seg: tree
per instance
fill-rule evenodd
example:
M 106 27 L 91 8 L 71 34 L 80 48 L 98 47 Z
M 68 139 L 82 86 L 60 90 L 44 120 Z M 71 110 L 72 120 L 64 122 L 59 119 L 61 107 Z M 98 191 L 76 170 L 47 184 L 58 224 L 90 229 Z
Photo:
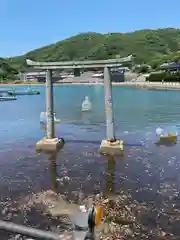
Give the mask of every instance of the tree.
M 103 59 L 125 57 L 131 54 L 136 56 L 135 60 L 137 64 L 151 64 L 153 68 L 157 68 L 161 64 L 165 62 L 176 61 L 176 62 L 180 60 L 180 55 L 178 51 L 180 50 L 180 29 L 166 28 L 167 29 L 147 30 L 142 30 L 124 34 L 120 33 L 113 33 L 103 34 L 90 32 L 86 33 L 79 34 L 70 38 L 64 40 L 32 51 L 22 56 L 11 58 L 5 59 L 6 63 L 11 67 L 19 71 L 23 71 L 27 69 L 25 59 L 29 58 L 36 61 L 59 61 L 82 60 L 92 59 L 97 60 Z
M 116 60 L 117 59 L 120 59 L 122 57 L 120 56 L 122 55 L 119 54 L 115 55 Z
M 148 73 L 149 71 L 149 66 L 145 64 L 141 65 L 139 69 L 139 73 Z

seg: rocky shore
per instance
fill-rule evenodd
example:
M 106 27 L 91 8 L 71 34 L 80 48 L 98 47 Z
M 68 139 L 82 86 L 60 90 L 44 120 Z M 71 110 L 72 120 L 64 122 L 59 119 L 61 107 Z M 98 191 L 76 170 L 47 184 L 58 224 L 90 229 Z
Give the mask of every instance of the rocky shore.
M 86 197 L 80 202 L 85 206 L 92 203 L 97 204 L 101 203 L 103 207 L 103 220 L 101 224 L 95 231 L 96 239 L 111 240 L 138 240 L 142 239 L 167 240 L 174 240 L 179 239 L 179 230 L 177 230 L 179 225 L 179 205 L 176 205 L 173 200 L 172 204 L 167 204 L 167 202 L 162 202 L 162 206 L 158 208 L 154 202 L 150 204 L 143 202 L 138 202 L 132 198 L 131 194 L 127 192 L 122 191 L 117 195 L 111 195 L 108 197 L 100 197 L 99 193 L 94 198 L 90 197 Z M 72 201 L 67 200 L 61 195 L 57 194 L 50 190 L 33 195 L 13 204 L 7 203 L 1 203 L 0 208 L 1 220 L 9 221 L 45 230 L 51 231 L 59 235 L 61 240 L 71 239 L 76 240 L 83 240 L 85 233 L 82 232 L 74 239 L 75 233 L 72 220 L 72 214 L 76 219 L 80 211 L 79 205 Z M 32 239 L 18 234 L 14 235 L 9 233 L 0 231 L 1 240 L 27 240 Z M 168 191 L 167 186 L 163 185 L 159 194 L 162 195 Z M 77 220 L 81 222 L 82 218 Z

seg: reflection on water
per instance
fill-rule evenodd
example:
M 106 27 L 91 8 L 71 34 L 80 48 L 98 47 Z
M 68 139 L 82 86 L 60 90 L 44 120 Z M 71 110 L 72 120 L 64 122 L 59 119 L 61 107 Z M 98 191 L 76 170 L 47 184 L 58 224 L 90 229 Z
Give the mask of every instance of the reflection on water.
M 54 152 L 54 153 L 49 154 L 48 160 L 50 176 L 51 188 L 54 192 L 58 193 L 60 191 L 60 187 L 62 187 L 57 183 L 61 180 L 63 180 L 69 178 L 67 175 L 67 170 L 63 170 L 67 168 L 62 166 L 63 173 L 66 173 L 61 179 L 59 178 L 58 173 L 57 159 L 58 152 Z M 107 168 L 105 169 L 105 173 L 106 173 L 104 178 L 105 184 L 105 190 L 104 192 L 106 196 L 108 196 L 114 193 L 115 193 L 115 181 L 116 175 L 115 177 L 116 171 L 116 160 L 114 157 L 106 156 L 104 160 L 106 163 L 107 161 Z M 61 173 L 60 173 L 61 175 L 63 174 Z M 101 188 L 100 190 L 102 190 Z
M 51 153 L 48 160 L 49 160 L 49 166 L 50 176 L 50 180 L 52 185 L 51 189 L 55 192 L 58 193 L 58 185 L 57 176 L 58 178 L 57 173 L 57 168 L 56 164 L 57 158 L 57 152 L 53 152 L 55 153 Z
M 40 125 L 40 130 L 44 133 L 46 134 L 47 130 L 47 128 L 46 124 L 45 124 L 41 122 Z M 54 124 L 54 132 L 56 132 L 57 126 L 57 124 Z
M 42 132 L 46 133 L 47 129 L 46 124 L 40 123 L 40 128 Z
M 82 121 L 83 123 L 89 125 L 87 124 L 91 124 L 92 120 L 92 113 L 87 111 L 88 112 L 82 112 Z
M 114 193 L 115 176 L 116 165 L 116 161 L 114 157 L 107 157 L 107 172 L 106 170 L 107 174 L 106 187 L 106 194 L 108 195 Z

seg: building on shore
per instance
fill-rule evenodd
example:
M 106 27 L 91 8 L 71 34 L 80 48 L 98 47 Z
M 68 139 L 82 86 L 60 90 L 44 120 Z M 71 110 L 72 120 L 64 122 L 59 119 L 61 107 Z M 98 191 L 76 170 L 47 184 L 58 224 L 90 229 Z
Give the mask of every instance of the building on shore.
M 45 71 L 27 71 L 29 72 L 21 73 L 19 76 L 20 80 L 26 82 L 26 81 L 29 82 L 34 82 L 41 81 L 41 79 L 45 79 Z
M 125 80 L 125 73 L 129 72 L 130 71 L 128 67 L 121 67 L 117 68 L 111 69 L 111 78 L 112 82 L 124 82 Z M 94 74 L 93 73 L 92 78 L 102 78 L 103 80 L 104 76 L 103 72 L 98 72 Z
M 19 74 L 19 78 L 21 81 L 28 82 L 45 82 L 46 76 L 46 72 L 44 71 L 30 71 L 23 73 Z M 62 79 L 62 76 L 59 74 L 55 73 L 53 76 L 53 82 L 57 82 L 58 80 Z
M 53 82 L 75 82 L 73 81 L 80 82 L 89 82 L 89 79 L 91 83 L 96 82 L 103 82 L 104 75 L 103 72 L 99 71 L 95 72 L 90 71 L 82 72 L 80 70 L 80 75 L 78 74 L 73 74 L 73 72 L 68 72 L 62 71 L 64 72 L 54 72 L 53 75 Z M 22 81 L 27 82 L 45 82 L 46 74 L 46 72 L 44 71 L 33 71 L 29 70 L 28 72 L 22 73 L 19 75 L 19 79 Z M 124 82 L 125 80 L 125 74 L 128 73 L 129 73 L 129 68 L 125 67 L 121 67 L 119 68 L 111 69 L 111 78 L 112 82 Z
M 166 63 L 162 64 L 159 68 L 159 70 L 170 71 L 179 71 L 180 69 L 180 63 L 170 62 L 172 63 Z

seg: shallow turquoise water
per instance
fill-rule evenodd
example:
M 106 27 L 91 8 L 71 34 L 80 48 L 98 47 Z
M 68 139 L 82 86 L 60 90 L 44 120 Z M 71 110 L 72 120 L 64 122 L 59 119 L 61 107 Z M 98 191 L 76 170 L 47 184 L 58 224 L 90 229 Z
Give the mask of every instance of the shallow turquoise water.
M 116 136 L 124 140 L 130 145 L 125 147 L 125 155 L 123 159 L 117 159 L 115 170 L 115 180 L 114 180 L 116 191 L 124 188 L 131 192 L 139 199 L 151 199 L 158 198 L 157 194 L 157 190 L 162 182 L 170 181 L 176 184 L 178 189 L 179 179 L 179 149 L 178 145 L 170 148 L 164 147 L 157 147 L 152 143 L 155 135 L 155 129 L 159 126 L 166 126 L 177 125 L 179 128 L 180 118 L 180 93 L 176 91 L 172 92 L 138 90 L 138 89 L 127 87 L 113 87 L 113 94 L 116 129 Z M 104 190 L 106 185 L 107 173 L 107 159 L 98 155 L 98 150 L 100 142 L 105 136 L 104 102 L 103 87 L 99 86 L 58 86 L 54 88 L 55 96 L 55 110 L 58 118 L 60 118 L 62 123 L 57 128 L 57 135 L 64 138 L 67 142 L 62 152 L 57 155 L 57 169 L 58 177 L 62 177 L 65 167 L 71 180 L 63 188 L 61 185 L 60 191 L 76 191 L 80 189 L 88 193 L 92 193 L 95 189 L 99 191 Z M 39 116 L 41 111 L 45 111 L 45 91 L 44 87 L 36 87 L 36 89 L 41 91 L 41 95 L 33 96 L 19 96 L 17 101 L 5 102 L 0 102 L 0 130 L 1 128 L 0 141 L 1 145 L 0 152 L 0 184 L 1 196 L 20 197 L 33 192 L 38 191 L 51 186 L 51 175 L 47 156 L 43 154 L 39 155 L 35 152 L 34 148 L 36 141 L 45 136 L 39 125 Z M 81 109 L 81 103 L 87 94 L 92 102 L 93 108 L 92 113 L 86 114 L 82 114 Z M 143 189 L 140 194 L 136 192 L 137 188 Z M 151 188 L 155 189 L 150 191 Z
M 117 135 L 121 135 L 124 131 L 128 131 L 129 133 L 136 132 L 144 134 L 152 130 L 154 132 L 157 126 L 170 125 L 178 125 L 180 122 L 179 111 L 180 107 L 179 106 L 180 96 L 179 92 L 148 91 L 125 87 L 113 87 L 113 94 L 116 131 Z M 105 127 L 104 104 L 104 95 L 103 87 L 99 86 L 60 86 L 54 88 L 55 96 L 55 110 L 58 116 L 64 124 L 78 125 L 86 127 L 88 124 L 100 129 Z M 41 111 L 45 111 L 45 89 L 42 87 L 35 87 L 42 92 L 40 96 L 19 96 L 17 101 L 7 102 L 1 103 L 0 108 L 1 113 L 0 118 L 0 126 L 2 129 L 2 133 L 1 138 L 12 140 L 14 137 L 19 138 L 38 138 L 42 136 L 38 123 L 39 123 L 39 115 Z M 91 99 L 93 108 L 92 113 L 89 114 L 81 112 L 81 104 L 85 95 L 88 95 Z

